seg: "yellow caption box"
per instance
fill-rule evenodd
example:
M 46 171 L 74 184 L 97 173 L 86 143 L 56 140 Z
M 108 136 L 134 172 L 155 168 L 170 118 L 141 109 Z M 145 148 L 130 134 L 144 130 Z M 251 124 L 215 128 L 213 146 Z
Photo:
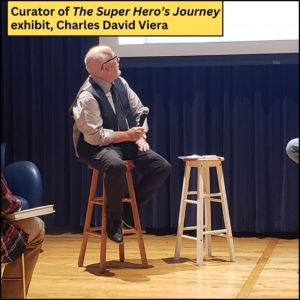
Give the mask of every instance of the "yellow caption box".
M 168 2 L 162 1 L 8 1 L 8 35 L 11 36 L 223 36 L 223 1 L 172 1 Z

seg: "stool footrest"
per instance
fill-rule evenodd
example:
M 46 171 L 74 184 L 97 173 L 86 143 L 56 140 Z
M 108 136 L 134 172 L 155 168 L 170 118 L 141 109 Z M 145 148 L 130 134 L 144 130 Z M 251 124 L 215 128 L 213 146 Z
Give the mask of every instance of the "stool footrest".
M 205 197 L 219 197 L 223 194 L 220 192 L 218 193 L 214 193 L 206 194 L 206 193 L 202 196 Z
M 100 227 L 92 227 L 87 231 L 85 231 L 89 234 L 94 235 L 101 235 L 101 232 L 102 228 Z M 137 230 L 135 229 L 128 229 L 123 227 L 122 230 L 124 234 L 129 234 L 131 233 L 136 234 L 137 232 Z M 141 233 L 144 234 L 147 232 L 145 230 L 141 230 Z
M 190 226 L 186 227 L 183 227 L 183 230 L 196 230 L 197 228 L 197 226 Z
M 86 231 L 89 232 L 101 231 L 101 227 L 91 227 Z
M 203 234 L 207 234 L 218 235 L 221 233 L 227 233 L 227 229 L 221 229 L 217 230 L 208 230 L 210 231 L 203 230 Z M 197 230 L 197 226 L 191 226 L 187 227 L 183 227 L 183 231 L 193 230 Z M 202 227 L 205 228 L 205 226 Z
M 196 191 L 191 191 L 187 192 L 187 195 L 196 195 L 199 193 Z
M 99 237 L 100 235 L 101 237 L 101 232 L 94 232 L 88 231 L 87 233 L 90 235 Z
M 123 198 L 122 201 L 123 202 L 131 203 L 132 202 L 131 198 Z
M 204 192 L 203 197 L 217 197 L 222 195 L 222 193 L 220 192 L 216 193 L 208 193 L 210 194 L 205 193 Z M 196 191 L 191 191 L 187 192 L 187 195 L 196 195 L 199 193 Z
M 194 240 L 197 240 L 197 237 L 192 236 L 183 234 L 180 236 L 183 238 Z
M 184 202 L 192 204 L 197 204 L 197 200 L 185 199 L 184 198 Z
M 197 228 L 196 224 L 195 226 L 193 226 L 183 227 L 183 230 L 196 230 Z M 208 225 L 203 225 L 203 229 L 205 229 L 207 226 Z
M 225 233 L 223 236 L 221 233 L 219 233 L 212 231 L 206 231 L 208 232 L 203 232 L 203 236 L 204 235 L 208 234 L 218 236 L 224 238 L 222 237 L 226 237 Z M 181 237 L 184 238 L 188 239 L 197 240 L 197 237 L 192 236 L 184 234 L 182 234 Z M 222 230 L 221 232 L 223 232 Z
M 98 197 L 96 198 L 92 200 L 91 199 L 91 203 L 99 205 L 102 205 L 103 203 L 103 197 Z
M 187 203 L 193 204 L 197 204 L 198 201 L 197 200 L 189 199 L 184 199 L 183 201 Z M 222 200 L 221 199 L 217 199 L 209 197 L 208 199 L 205 199 L 213 202 L 217 202 L 222 203 Z
M 122 230 L 124 234 L 131 234 L 129 233 L 137 234 L 137 230 L 135 229 L 127 229 L 123 228 Z M 145 230 L 141 230 L 141 233 L 144 234 L 147 232 Z
M 207 200 L 213 202 L 223 203 L 221 202 L 224 202 L 220 199 L 209 198 L 205 200 Z
M 227 229 L 221 229 L 219 230 L 213 230 L 207 231 L 203 231 L 203 234 L 219 235 L 222 233 L 227 233 Z

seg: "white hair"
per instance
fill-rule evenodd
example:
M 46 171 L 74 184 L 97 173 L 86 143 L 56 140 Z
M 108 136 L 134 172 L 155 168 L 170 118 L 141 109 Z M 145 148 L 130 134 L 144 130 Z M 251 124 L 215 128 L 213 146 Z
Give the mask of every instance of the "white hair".
M 98 45 L 89 49 L 84 59 L 85 67 L 89 74 L 92 74 L 99 69 L 99 65 L 98 64 L 105 61 L 108 57 L 109 55 L 109 51 L 111 51 L 111 49 L 107 46 Z

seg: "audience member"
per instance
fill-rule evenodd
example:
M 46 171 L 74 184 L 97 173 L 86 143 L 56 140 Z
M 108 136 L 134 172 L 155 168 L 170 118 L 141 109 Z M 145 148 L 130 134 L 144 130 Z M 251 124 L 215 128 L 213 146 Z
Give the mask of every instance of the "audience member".
M 296 138 L 289 141 L 286 147 L 286 152 L 289 158 L 298 164 L 299 164 L 299 138 Z
M 44 238 L 44 223 L 39 217 L 33 217 L 14 221 L 10 221 L 4 216 L 21 210 L 21 201 L 13 196 L 2 173 L 1 174 L 1 266 L 5 266 L 3 272 L 3 278 L 22 277 L 22 255 L 24 252 L 25 264 L 26 296 L 27 295 L 33 273 L 37 262 Z M 6 280 L 2 281 L 1 294 L 1 299 L 20 299 L 24 298 L 24 294 L 22 282 L 23 281 Z

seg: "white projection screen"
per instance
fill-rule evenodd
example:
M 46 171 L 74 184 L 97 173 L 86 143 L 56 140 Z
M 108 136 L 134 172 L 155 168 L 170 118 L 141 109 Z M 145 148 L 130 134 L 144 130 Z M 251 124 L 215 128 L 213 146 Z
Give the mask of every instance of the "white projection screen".
M 116 36 L 112 37 L 99 37 L 99 42 L 110 46 L 119 56 L 124 58 L 129 57 L 164 57 L 215 56 L 234 55 L 293 54 L 299 54 L 299 1 L 223 1 L 224 33 L 223 37 L 164 37 L 151 36 L 143 37 L 120 37 Z

